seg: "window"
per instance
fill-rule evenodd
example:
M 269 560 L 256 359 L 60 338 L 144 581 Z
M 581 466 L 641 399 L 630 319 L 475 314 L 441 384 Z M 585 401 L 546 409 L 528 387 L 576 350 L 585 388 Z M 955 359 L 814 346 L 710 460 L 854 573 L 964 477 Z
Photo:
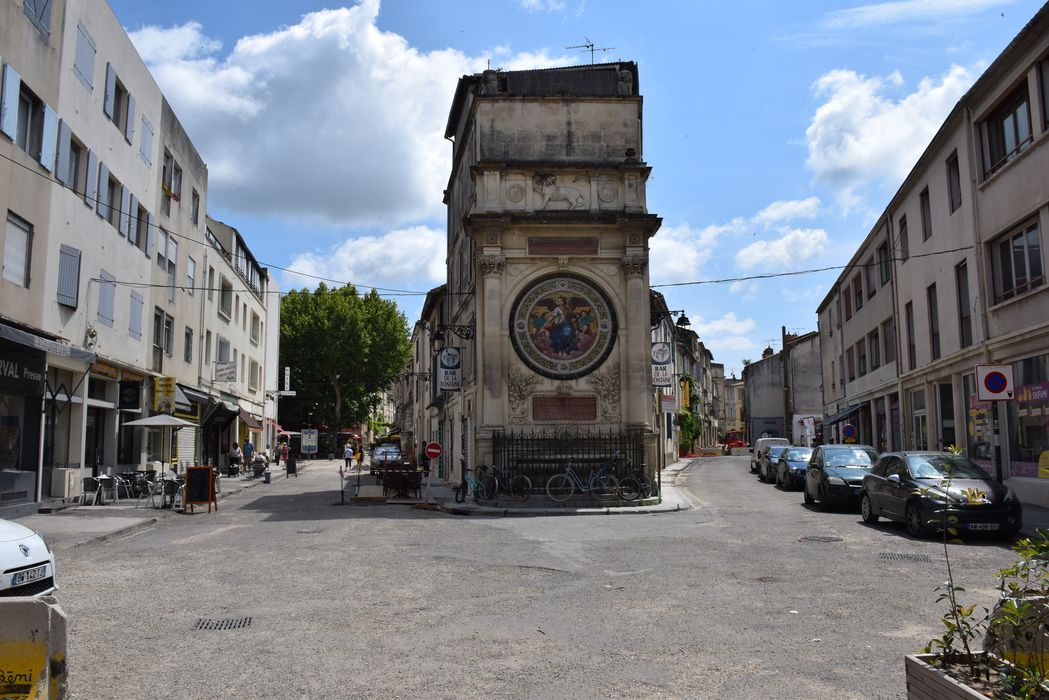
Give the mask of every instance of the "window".
M 23 10 L 25 15 L 41 34 L 45 41 L 49 41 L 50 34 L 51 12 L 51 0 L 22 0 Z
M 856 345 L 856 349 L 858 370 L 858 376 L 864 376 L 867 372 L 867 358 L 865 344 L 864 340 L 861 339 Z
M 99 288 L 99 297 L 97 315 L 97 319 L 100 323 L 109 327 L 113 327 L 114 318 L 115 296 L 116 286 L 114 277 L 102 269 L 100 273 Z
M 121 211 L 119 207 L 123 194 L 123 187 L 111 174 L 106 184 L 106 205 L 101 213 L 104 219 L 113 226 L 119 230 Z
M 216 356 L 216 362 L 229 362 L 231 355 L 231 347 L 229 341 L 219 335 L 217 339 Z
M 868 259 L 864 266 L 865 268 L 867 291 L 867 297 L 870 298 L 874 296 L 877 290 L 877 286 L 876 282 L 877 278 L 877 271 L 874 257 Z
M 74 136 L 68 124 L 63 122 L 59 125 L 58 136 L 58 146 L 55 176 L 61 183 L 82 197 L 86 189 L 87 149 Z
M 132 200 L 135 203 L 131 207 L 136 213 L 129 228 L 128 241 L 133 245 L 148 254 L 147 249 L 147 243 L 150 237 L 150 226 L 152 217 L 148 213 L 133 197 Z
M 902 263 L 906 263 L 909 258 L 909 244 L 907 222 L 906 215 L 900 217 L 899 224 L 899 250 Z
M 24 288 L 29 288 L 30 278 L 30 267 L 33 233 L 32 226 L 27 222 L 14 214 L 8 213 L 5 233 L 2 278 Z
M 140 340 L 142 335 L 142 313 L 144 304 L 144 300 L 142 296 L 136 292 L 132 291 L 130 297 L 129 334 L 133 339 Z
M 156 258 L 157 266 L 162 270 L 166 271 L 167 267 L 166 255 L 167 251 L 168 233 L 162 229 L 158 233 L 157 239 Z
M 852 347 L 851 347 L 846 350 L 846 358 L 848 370 L 848 381 L 854 381 L 855 377 L 854 351 Z
M 161 184 L 162 195 L 161 212 L 166 216 L 170 216 L 170 201 L 173 196 L 173 191 L 171 188 L 172 174 L 174 166 L 174 158 L 166 148 L 163 155 L 162 169 L 161 173 L 162 177 Z
M 916 367 L 916 351 L 914 331 L 913 303 L 908 301 L 905 307 L 905 325 L 907 336 L 908 370 L 914 370 Z
M 193 329 L 187 326 L 184 333 L 184 361 L 191 364 L 193 356 Z
M 57 294 L 56 299 L 59 304 L 73 308 L 78 308 L 79 277 L 81 254 L 81 250 L 62 244 L 60 248 L 60 256 Z
M 878 328 L 877 328 L 867 335 L 867 345 L 869 349 L 870 357 L 870 368 L 872 372 L 880 366 L 880 341 Z
M 1037 218 L 1006 234 L 991 242 L 992 273 L 994 290 L 994 302 L 999 303 L 1041 286 L 1044 282 L 1040 236 Z
M 172 177 L 170 185 L 171 191 L 171 200 L 177 204 L 180 203 L 182 182 L 182 169 L 175 161 L 172 173 Z
M 211 362 L 211 352 L 212 334 L 210 330 L 206 331 L 204 350 L 204 364 L 208 366 Z
M 191 257 L 187 257 L 187 293 L 194 296 L 195 290 L 195 269 L 196 265 L 195 260 Z
M 178 242 L 173 235 L 169 235 L 167 243 L 167 266 L 168 288 L 168 297 L 169 301 L 174 301 L 177 276 Z
M 152 165 L 152 151 L 154 134 L 154 130 L 151 124 L 145 115 L 141 115 L 141 119 L 140 156 L 147 165 Z
M 955 267 L 959 316 L 960 342 L 962 348 L 969 347 L 973 343 L 971 317 L 972 311 L 969 296 L 967 266 L 966 261 Z
M 195 225 L 199 224 L 200 195 L 194 187 L 191 191 L 191 201 L 190 220 Z
M 917 389 L 911 392 L 912 422 L 912 436 L 915 450 L 923 450 L 928 449 L 927 438 L 927 421 L 924 389 Z
M 47 171 L 51 172 L 55 161 L 58 126 L 58 119 L 54 111 L 40 100 L 21 79 L 21 75 L 8 63 L 3 68 L 3 82 L 0 94 L 0 130 L 14 141 L 16 145 L 42 165 Z
M 894 318 L 891 317 L 881 324 L 881 334 L 883 342 L 883 353 L 885 364 L 895 362 L 896 358 L 895 337 L 895 325 Z
M 128 143 L 132 143 L 134 131 L 135 117 L 135 101 L 119 78 L 112 64 L 107 64 L 105 94 L 103 104 L 103 110 L 105 114 L 121 132 Z
M 877 247 L 877 257 L 881 283 L 883 286 L 889 282 L 891 278 L 891 265 L 888 242 L 886 242 Z
M 250 339 L 253 344 L 257 345 L 259 344 L 261 323 L 260 317 L 253 311 L 251 314 L 251 320 Z
M 830 375 L 832 379 L 832 388 L 836 387 L 836 378 L 835 367 L 835 363 L 832 359 L 830 367 Z
M 853 281 L 853 291 L 855 310 L 857 312 L 862 309 L 864 301 L 863 300 L 863 283 L 861 275 L 856 275 Z
M 154 364 L 153 370 L 162 370 L 162 355 L 173 356 L 173 335 L 174 319 L 158 307 L 154 311 L 154 332 L 153 336 Z
M 980 130 L 983 161 L 983 175 L 985 179 L 995 172 L 1030 144 L 1032 136 L 1029 112 L 1026 78 L 1018 88 L 1005 99 L 997 109 L 980 124 Z
M 250 359 L 248 374 L 248 387 L 250 391 L 256 391 L 258 387 L 259 365 L 254 359 Z
M 95 42 L 82 24 L 78 24 L 78 29 L 75 58 L 73 70 L 75 75 L 90 93 L 93 89 L 93 76 L 96 51 Z
M 233 291 L 232 284 L 223 276 L 221 276 L 221 287 L 220 296 L 219 313 L 229 321 L 233 312 Z
M 846 321 L 850 319 L 852 315 L 851 298 L 848 287 L 847 285 L 841 296 L 844 300 L 845 316 Z
M 926 187 L 920 194 L 920 205 L 922 229 L 923 241 L 927 240 L 933 235 L 931 215 L 931 208 L 929 191 Z
M 215 273 L 214 268 L 209 266 L 208 273 L 207 283 L 208 287 L 208 291 L 207 296 L 210 302 L 213 298 L 214 291 L 215 285 Z
M 960 170 L 957 152 L 954 152 L 948 159 L 946 163 L 949 200 L 949 210 L 952 214 L 961 206 L 962 200 Z
M 936 285 L 934 284 L 927 287 L 927 296 L 929 323 L 930 338 L 931 358 L 933 361 L 939 359 L 941 355 L 940 340 L 940 335 L 938 321 L 938 306 Z

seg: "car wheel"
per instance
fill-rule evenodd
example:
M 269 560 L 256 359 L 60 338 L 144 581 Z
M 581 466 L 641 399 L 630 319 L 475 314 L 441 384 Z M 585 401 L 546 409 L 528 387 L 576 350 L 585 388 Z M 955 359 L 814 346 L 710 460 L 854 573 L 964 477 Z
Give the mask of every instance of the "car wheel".
M 802 486 L 803 492 L 803 500 L 806 505 L 813 505 L 814 501 L 810 494 L 806 483 Z
M 864 522 L 871 523 L 877 522 L 879 518 L 878 514 L 874 511 L 868 494 L 863 493 L 861 497 L 860 509 L 862 518 Z
M 923 521 L 920 509 L 917 503 L 912 502 L 907 505 L 905 513 L 906 526 L 908 531 L 912 536 L 919 537 L 923 536 L 926 532 L 926 527 Z

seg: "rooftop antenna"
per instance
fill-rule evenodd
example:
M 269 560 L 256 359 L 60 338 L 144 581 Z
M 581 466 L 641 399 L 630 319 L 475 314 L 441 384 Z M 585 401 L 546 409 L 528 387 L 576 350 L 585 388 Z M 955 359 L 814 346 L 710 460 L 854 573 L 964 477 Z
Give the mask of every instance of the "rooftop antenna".
M 589 38 L 585 36 L 586 43 L 582 45 L 577 45 L 565 47 L 567 49 L 580 49 L 584 51 L 589 51 L 591 54 L 591 63 L 594 64 L 594 55 L 596 51 L 601 51 L 603 52 L 616 49 L 613 47 L 595 47 L 595 45 Z

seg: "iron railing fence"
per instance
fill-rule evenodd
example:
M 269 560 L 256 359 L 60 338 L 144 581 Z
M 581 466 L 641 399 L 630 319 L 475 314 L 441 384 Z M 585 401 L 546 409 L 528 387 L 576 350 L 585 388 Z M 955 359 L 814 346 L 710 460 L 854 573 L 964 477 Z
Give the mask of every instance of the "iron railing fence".
M 657 480 L 645 463 L 645 432 L 641 430 L 618 430 L 553 429 L 541 431 L 498 432 L 493 435 L 493 456 L 495 465 L 529 476 L 535 494 L 545 493 L 545 485 L 552 475 L 564 472 L 568 462 L 585 483 L 590 473 L 615 456 L 613 472 L 620 480 L 635 470 L 644 470 L 655 492 Z

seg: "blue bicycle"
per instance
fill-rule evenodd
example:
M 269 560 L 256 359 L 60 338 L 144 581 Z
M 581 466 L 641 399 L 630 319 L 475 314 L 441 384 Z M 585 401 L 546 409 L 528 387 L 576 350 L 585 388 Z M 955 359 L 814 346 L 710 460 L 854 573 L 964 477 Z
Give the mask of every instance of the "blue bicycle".
M 550 477 L 546 484 L 547 495 L 556 502 L 564 502 L 570 499 L 576 492 L 589 494 L 597 500 L 607 501 L 618 500 L 619 496 L 619 483 L 617 477 L 612 473 L 615 462 L 619 455 L 618 451 L 597 469 L 591 472 L 585 484 L 573 467 L 571 462 L 567 463 L 564 472 Z
M 456 503 L 463 503 L 471 491 L 475 501 L 479 499 L 487 500 L 495 497 L 498 491 L 498 481 L 494 475 L 486 475 L 484 466 L 478 468 L 480 478 L 475 478 L 463 463 L 463 481 L 455 488 L 454 497 Z

